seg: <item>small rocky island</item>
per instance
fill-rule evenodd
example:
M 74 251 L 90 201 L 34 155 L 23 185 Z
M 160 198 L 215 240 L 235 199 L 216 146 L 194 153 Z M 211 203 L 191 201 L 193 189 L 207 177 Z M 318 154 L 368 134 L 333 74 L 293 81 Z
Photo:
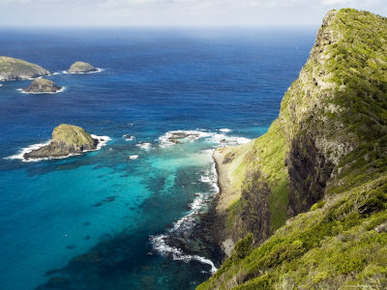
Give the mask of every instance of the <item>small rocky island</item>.
M 49 144 L 28 153 L 25 153 L 23 157 L 27 160 L 32 159 L 65 157 L 72 154 L 79 154 L 88 151 L 97 149 L 97 146 L 99 141 L 95 139 L 81 127 L 65 124 L 61 124 L 54 129 L 52 133 L 52 138 Z
M 51 74 L 50 72 L 40 66 L 20 59 L 4 56 L 0 56 L 0 81 L 24 80 L 27 79 L 35 78 Z
M 68 73 L 76 74 L 80 74 L 94 72 L 98 71 L 99 70 L 90 64 L 85 62 L 78 61 L 71 65 L 71 66 L 68 71 Z
M 41 78 L 34 80 L 28 88 L 23 89 L 24 92 L 29 93 L 56 93 L 62 89 L 63 88 L 57 85 L 52 81 L 47 79 Z

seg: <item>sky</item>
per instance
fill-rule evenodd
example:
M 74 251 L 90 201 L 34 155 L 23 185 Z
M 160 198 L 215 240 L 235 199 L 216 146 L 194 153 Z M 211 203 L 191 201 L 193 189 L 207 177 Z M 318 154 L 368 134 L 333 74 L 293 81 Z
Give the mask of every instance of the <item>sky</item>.
M 338 9 L 346 7 L 369 11 L 387 17 L 387 7 L 386 0 L 0 0 L 0 27 L 131 27 L 135 26 L 178 27 L 246 27 L 289 26 L 308 25 L 312 26 L 320 25 L 323 17 L 330 9 Z

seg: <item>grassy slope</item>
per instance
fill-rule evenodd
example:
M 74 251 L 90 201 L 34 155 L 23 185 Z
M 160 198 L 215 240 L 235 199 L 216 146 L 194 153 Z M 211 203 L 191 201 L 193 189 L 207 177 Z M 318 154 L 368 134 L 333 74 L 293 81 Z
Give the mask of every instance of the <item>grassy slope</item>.
M 62 124 L 53 129 L 52 138 L 53 141 L 62 142 L 69 146 L 82 147 L 85 145 L 89 145 L 89 149 L 94 147 L 94 141 L 90 134 L 86 132 L 83 128 L 77 126 L 65 124 Z
M 387 115 L 387 18 L 349 9 L 329 13 L 320 31 L 314 48 L 298 79 L 293 83 L 284 97 L 279 118 L 273 123 L 268 133 L 246 146 L 228 150 L 230 154 L 229 173 L 235 177 L 231 180 L 232 186 L 243 189 L 251 181 L 248 172 L 258 170 L 271 189 L 270 196 L 270 225 L 272 232 L 285 222 L 289 191 L 288 182 L 293 182 L 286 169 L 285 160 L 295 141 L 310 135 L 319 153 L 330 165 L 332 171 L 324 189 L 323 199 L 312 206 L 309 212 L 300 214 L 290 220 L 259 247 L 254 247 L 252 234 L 237 242 L 233 254 L 210 280 L 200 285 L 198 289 L 231 288 L 251 289 L 334 288 L 364 284 L 377 288 L 387 288 L 387 163 L 386 159 L 387 137 L 386 125 Z M 229 213 L 230 225 L 238 212 L 236 205 L 243 203 L 243 197 L 231 204 Z M 305 146 L 305 155 L 309 153 Z
M 0 56 L 0 75 L 9 76 L 13 79 L 17 78 L 20 74 L 24 77 L 35 77 L 49 74 L 49 72 L 43 68 L 35 64 L 33 64 L 23 60 L 4 56 Z

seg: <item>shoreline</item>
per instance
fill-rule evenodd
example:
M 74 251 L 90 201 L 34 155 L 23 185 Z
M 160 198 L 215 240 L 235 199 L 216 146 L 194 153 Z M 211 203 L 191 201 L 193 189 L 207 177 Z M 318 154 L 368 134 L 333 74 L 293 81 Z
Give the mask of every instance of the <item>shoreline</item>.
M 223 163 L 225 156 L 225 150 L 227 150 L 227 147 L 223 148 L 217 148 L 214 152 L 212 157 L 214 161 L 217 174 L 217 183 L 219 188 L 219 192 L 213 202 L 213 206 L 214 210 L 213 214 L 212 231 L 211 229 L 212 234 L 217 241 L 226 256 L 230 258 L 234 246 L 234 242 L 231 237 L 231 234 L 227 228 L 226 224 L 227 220 L 227 204 L 231 201 L 229 200 L 232 195 L 231 183 L 228 177 L 228 169 Z
M 231 185 L 228 174 L 228 170 L 227 166 L 223 163 L 225 156 L 225 151 L 228 150 L 228 146 L 224 148 L 218 148 L 214 151 L 213 156 L 218 177 L 218 181 L 219 193 L 216 202 L 216 212 L 222 212 L 226 211 L 229 202 L 229 198 L 232 194 L 232 190 Z

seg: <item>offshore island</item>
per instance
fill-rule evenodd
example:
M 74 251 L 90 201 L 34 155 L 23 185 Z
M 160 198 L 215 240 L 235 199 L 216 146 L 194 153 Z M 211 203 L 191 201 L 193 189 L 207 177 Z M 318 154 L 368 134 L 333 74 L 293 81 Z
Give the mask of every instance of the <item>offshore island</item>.
M 207 281 L 198 286 L 199 289 L 348 289 L 344 287 L 365 287 L 384 290 L 387 286 L 387 62 L 387 18 L 367 12 L 350 9 L 331 10 L 324 19 L 309 57 L 298 77 L 284 95 L 279 115 L 266 134 L 244 145 L 217 149 L 214 156 L 217 166 L 221 191 L 216 201 L 212 232 L 228 255 L 221 268 Z
M 80 154 L 86 151 L 96 150 L 98 143 L 101 141 L 95 138 L 94 138 L 82 128 L 77 126 L 65 124 L 61 124 L 55 128 L 52 133 L 52 138 L 49 144 L 41 147 L 30 152 L 24 154 L 24 159 L 27 160 L 31 159 L 54 158 L 66 157 L 72 155 L 76 154 Z

